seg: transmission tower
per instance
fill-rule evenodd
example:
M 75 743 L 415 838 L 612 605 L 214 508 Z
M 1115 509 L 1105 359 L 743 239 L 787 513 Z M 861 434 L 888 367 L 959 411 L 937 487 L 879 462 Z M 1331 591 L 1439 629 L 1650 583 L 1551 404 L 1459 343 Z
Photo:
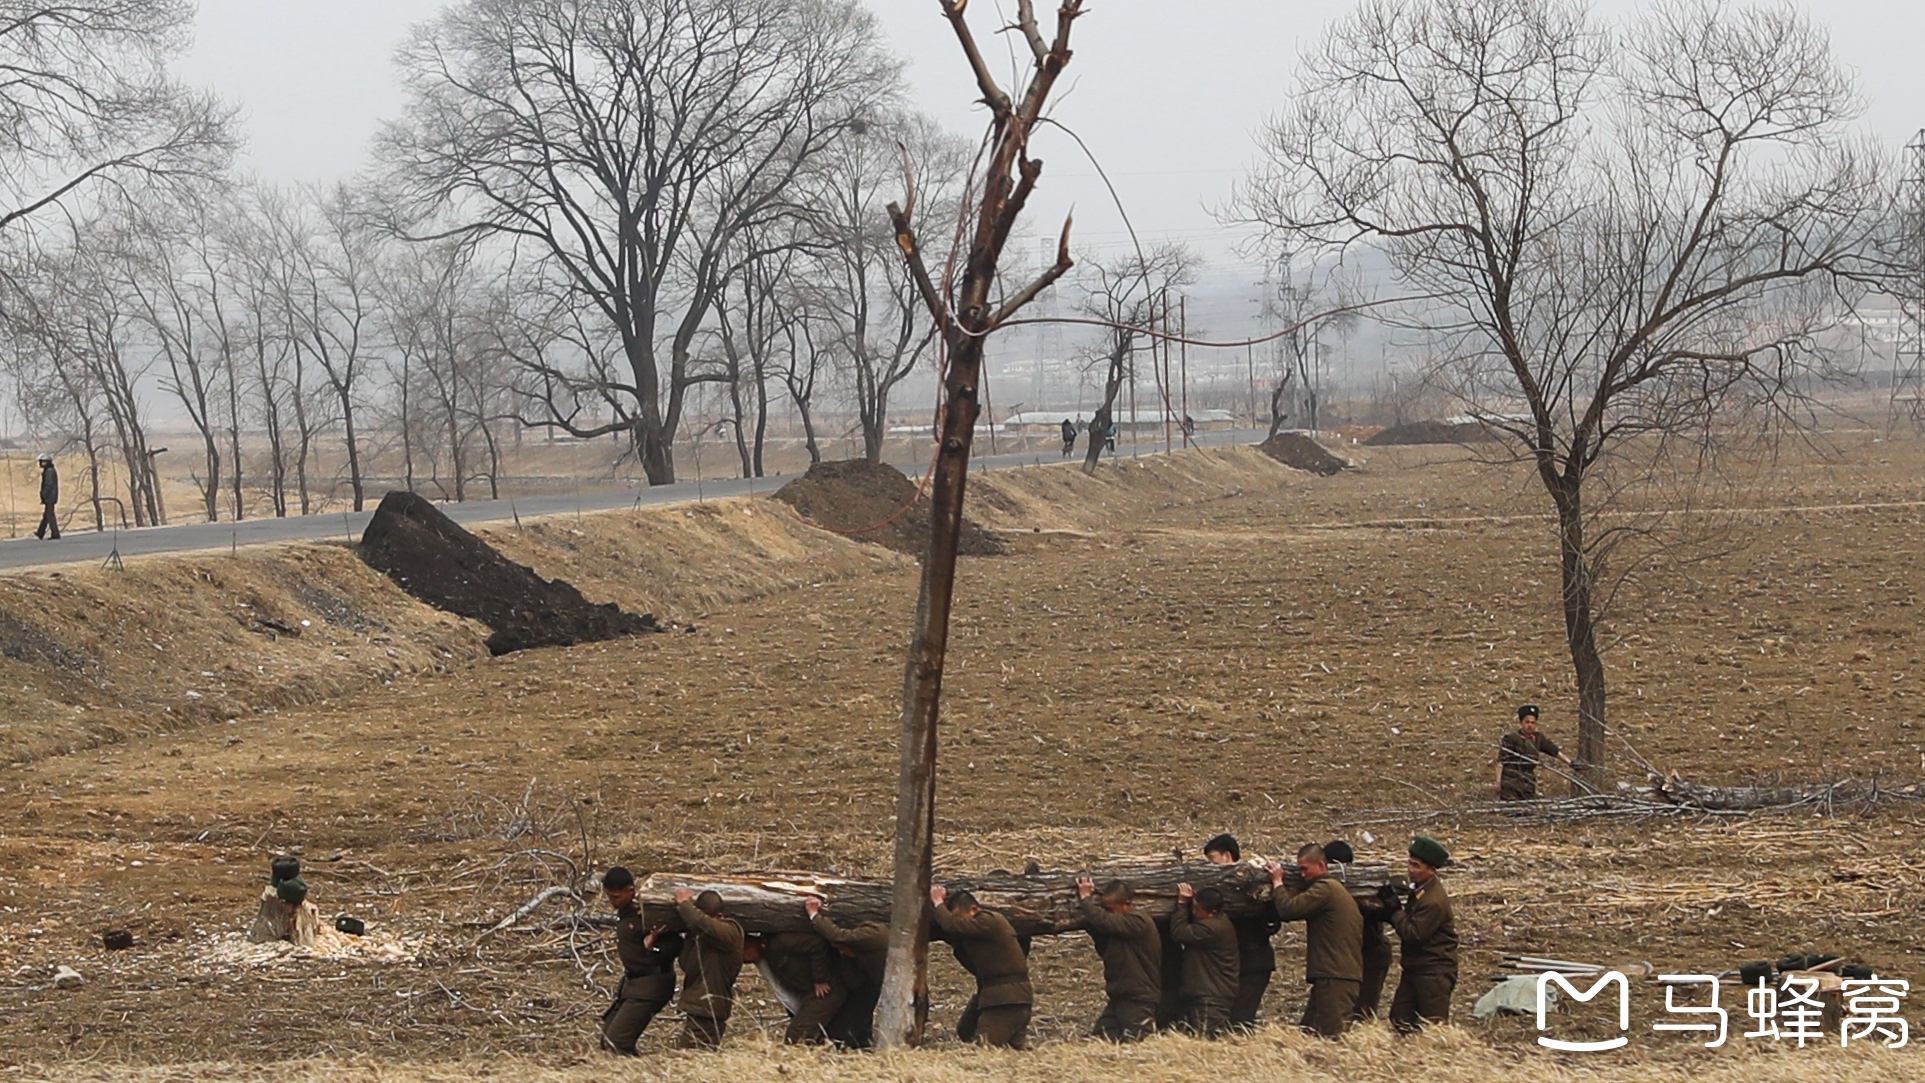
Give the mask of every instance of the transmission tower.
M 1916 427 L 1925 425 L 1925 130 L 1920 131 L 1908 148 L 1908 166 L 1899 207 L 1901 233 L 1905 244 L 1905 263 L 1908 273 L 1898 293 L 1899 311 L 1895 342 L 1891 410 L 1894 422 L 1904 418 Z

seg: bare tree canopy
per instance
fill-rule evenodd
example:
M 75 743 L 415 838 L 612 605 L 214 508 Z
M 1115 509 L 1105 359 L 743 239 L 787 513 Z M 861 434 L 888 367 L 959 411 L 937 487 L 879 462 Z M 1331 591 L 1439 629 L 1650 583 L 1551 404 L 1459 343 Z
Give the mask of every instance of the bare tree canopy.
M 166 62 L 188 44 L 193 4 L 179 0 L 0 0 L 0 153 L 0 230 L 96 182 L 117 183 L 134 177 L 148 181 L 201 176 L 220 168 L 234 148 L 229 113 L 210 96 L 186 89 L 167 76 Z
M 673 482 L 672 442 L 690 384 L 692 352 L 729 280 L 738 233 L 796 211 L 794 182 L 807 165 L 896 92 L 896 63 L 882 51 L 872 17 L 857 5 L 836 0 L 466 0 L 415 31 L 399 57 L 410 102 L 404 119 L 387 127 L 378 146 L 405 218 L 448 222 L 446 229 L 507 238 L 524 250 L 588 313 L 626 371 L 560 371 L 569 390 L 616 406 L 606 423 L 580 426 L 565 408 L 553 412 L 577 436 L 627 432 L 651 482 Z
M 1669 445 L 1708 448 L 1713 424 L 1754 409 L 1768 422 L 1797 421 L 1802 391 L 1823 374 L 1819 335 L 1849 303 L 1855 282 L 1875 272 L 1871 257 L 1889 205 L 1879 155 L 1849 128 L 1858 103 L 1822 32 L 1787 7 L 1743 7 L 1707 0 L 1667 2 L 1620 26 L 1600 25 L 1577 0 L 1368 0 L 1306 56 L 1296 99 L 1261 138 L 1265 166 L 1241 194 L 1241 208 L 1286 244 L 1329 250 L 1360 243 L 1381 248 L 1408 286 L 1447 300 L 1421 317 L 1445 342 L 1451 383 L 1476 411 L 1516 438 L 1558 514 L 1563 610 L 1579 696 L 1579 758 L 1594 783 L 1607 751 L 1605 673 L 1598 642 L 1596 583 L 1616 534 L 1601 528 L 1587 495 L 1604 488 L 1615 457 L 1634 447 L 1643 461 Z

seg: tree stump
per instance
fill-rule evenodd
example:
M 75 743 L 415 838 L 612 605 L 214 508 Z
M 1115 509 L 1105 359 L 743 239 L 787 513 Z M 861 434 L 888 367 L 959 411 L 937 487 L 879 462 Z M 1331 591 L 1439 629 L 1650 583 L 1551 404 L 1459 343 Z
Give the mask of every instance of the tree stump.
M 287 941 L 303 947 L 313 947 L 322 924 L 320 913 L 313 905 L 304 902 L 298 907 L 290 906 L 278 897 L 271 887 L 263 889 L 258 911 L 247 933 L 249 943 L 267 943 L 277 941 Z

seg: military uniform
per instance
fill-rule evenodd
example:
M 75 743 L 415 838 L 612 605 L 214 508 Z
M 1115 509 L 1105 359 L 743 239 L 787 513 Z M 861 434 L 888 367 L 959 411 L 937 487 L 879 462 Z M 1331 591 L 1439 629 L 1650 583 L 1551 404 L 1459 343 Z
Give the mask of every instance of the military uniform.
M 964 1041 L 979 1041 L 986 1045 L 1019 1049 L 1024 1048 L 1033 1005 L 1033 990 L 1028 977 L 1028 960 L 1007 918 L 985 909 L 967 917 L 939 905 L 934 907 L 934 920 L 952 946 L 959 964 L 977 979 L 977 989 L 957 1022 L 956 1035 Z
M 1342 1035 L 1358 996 L 1362 978 L 1362 914 L 1346 886 L 1327 875 L 1312 880 L 1299 892 L 1274 898 L 1275 913 L 1284 921 L 1306 920 L 1306 977 L 1312 989 L 1301 1023 L 1304 1029 L 1329 1038 Z
M 1276 966 L 1276 957 L 1272 940 L 1281 927 L 1281 922 L 1269 914 L 1230 919 L 1237 935 L 1239 958 L 1239 982 L 1237 994 L 1230 1008 L 1229 1018 L 1232 1026 L 1254 1027 L 1266 992 Z
M 637 1043 L 653 1019 L 673 998 L 675 983 L 674 963 L 683 945 L 683 934 L 665 931 L 656 936 L 652 947 L 646 943 L 649 931 L 639 906 L 631 902 L 616 913 L 616 949 L 624 971 L 612 1004 L 602 1017 L 602 1040 L 605 1047 L 621 1055 L 636 1055 Z
M 812 918 L 813 929 L 836 950 L 835 962 L 840 981 L 846 991 L 842 1005 L 829 1022 L 828 1035 L 836 1044 L 851 1048 L 867 1048 L 873 1044 L 873 1020 L 885 972 L 890 928 L 885 923 L 866 923 L 851 929 L 842 928 L 826 915 L 819 913 Z
M 1374 900 L 1358 902 L 1363 922 L 1361 949 L 1362 975 L 1357 1001 L 1350 1014 L 1351 1021 L 1357 1022 L 1378 1017 L 1385 983 L 1395 952 L 1387 931 L 1391 915 L 1389 910 Z
M 1390 918 L 1401 940 L 1401 973 L 1390 1011 L 1391 1023 L 1401 1032 L 1417 1031 L 1427 1022 L 1448 1022 L 1450 1002 L 1458 976 L 1458 944 L 1450 899 L 1440 879 L 1434 877 L 1414 893 L 1403 909 Z
M 1186 1024 L 1193 1033 L 1205 1037 L 1215 1037 L 1229 1027 L 1229 1010 L 1237 995 L 1239 979 L 1239 956 L 1236 932 L 1230 920 L 1221 914 L 1205 919 L 1195 919 L 1191 906 L 1180 903 L 1170 918 L 1171 937 L 1183 949 L 1182 990 L 1186 1005 Z
M 1088 931 L 1104 964 L 1106 1007 L 1092 1027 L 1091 1036 L 1119 1042 L 1132 1042 L 1145 1038 L 1155 1029 L 1157 1005 L 1161 995 L 1161 936 L 1152 918 L 1140 913 L 1113 913 L 1105 909 L 1095 897 L 1079 900 Z
M 830 1023 L 840 1009 L 847 996 L 846 986 L 837 979 L 830 946 L 822 937 L 812 932 L 782 932 L 767 939 L 762 958 L 765 975 L 797 1000 L 784 1039 L 787 1044 L 815 1044 L 827 1040 Z M 828 986 L 828 994 L 817 996 L 817 986 Z
M 679 959 L 685 980 L 679 1005 L 685 1016 L 684 1027 L 676 1042 L 679 1048 L 715 1048 L 720 1045 L 733 1005 L 734 986 L 743 962 L 744 932 L 739 924 L 725 916 L 713 917 L 703 914 L 692 901 L 679 903 L 676 910 L 689 930 Z
M 1529 800 L 1538 797 L 1536 771 L 1542 758 L 1559 756 L 1560 748 L 1541 731 L 1529 736 L 1521 728 L 1502 737 L 1499 750 L 1500 774 L 1500 800 Z

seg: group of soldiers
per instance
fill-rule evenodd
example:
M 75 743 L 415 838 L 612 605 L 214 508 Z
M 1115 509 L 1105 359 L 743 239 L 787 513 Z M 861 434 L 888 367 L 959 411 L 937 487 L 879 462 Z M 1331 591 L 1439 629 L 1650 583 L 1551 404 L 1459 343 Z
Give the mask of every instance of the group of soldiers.
M 1300 1025 L 1310 1033 L 1333 1038 L 1377 1013 L 1393 954 L 1388 932 L 1394 931 L 1401 946 L 1401 974 L 1388 1012 L 1391 1025 L 1405 1034 L 1448 1018 L 1458 971 L 1456 933 L 1449 897 L 1437 873 L 1451 861 L 1441 843 L 1419 835 L 1408 848 L 1408 893 L 1387 886 L 1360 901 L 1330 870 L 1355 860 L 1347 842 L 1304 845 L 1295 856 L 1302 885 L 1286 886 L 1283 866 L 1268 865 L 1273 899 L 1266 913 L 1231 918 L 1219 889 L 1178 884 L 1178 904 L 1164 924 L 1135 909 L 1131 884 L 1115 879 L 1099 886 L 1085 875 L 1074 886 L 1093 946 L 1102 961 L 1107 1002 L 1090 1036 L 1125 1043 L 1168 1029 L 1208 1038 L 1253 1025 L 1276 964 L 1272 938 L 1286 921 L 1305 921 L 1308 1000 Z M 645 922 L 630 871 L 616 866 L 603 874 L 603 889 L 617 916 L 616 944 L 624 976 L 602 1021 L 602 1045 L 616 1054 L 632 1055 L 648 1025 L 674 999 L 677 965 L 682 973 L 680 1048 L 716 1048 L 734 1008 L 736 979 L 744 965 L 757 965 L 790 1014 L 785 1041 L 869 1048 L 890 935 L 886 923 L 840 926 L 815 896 L 802 901 L 812 930 L 750 936 L 727 914 L 719 892 L 676 890 L 674 899 L 684 932 Z M 970 891 L 931 887 L 932 921 L 977 985 L 954 1028 L 959 1040 L 1020 1050 L 1026 1043 L 1034 1000 L 1027 945 L 1004 915 L 982 906 Z M 1241 861 L 1238 841 L 1226 833 L 1205 843 L 1206 858 L 1218 865 Z

